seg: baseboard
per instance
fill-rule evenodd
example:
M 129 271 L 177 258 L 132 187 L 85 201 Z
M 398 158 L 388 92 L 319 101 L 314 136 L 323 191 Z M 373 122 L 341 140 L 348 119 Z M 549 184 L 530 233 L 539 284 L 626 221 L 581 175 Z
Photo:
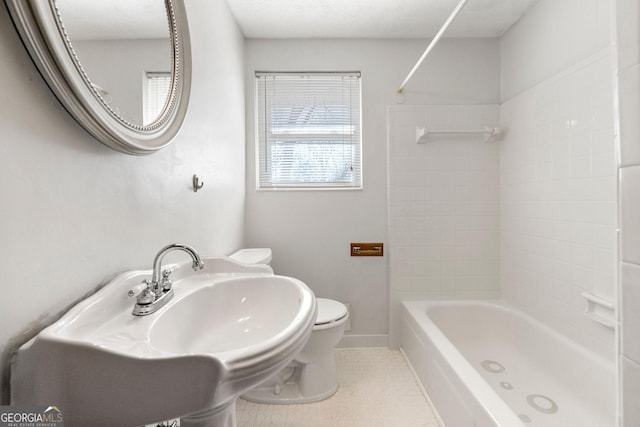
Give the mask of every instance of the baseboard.
M 375 334 L 371 335 L 344 335 L 343 337 L 337 346 L 337 348 L 388 348 L 389 339 L 387 334 Z

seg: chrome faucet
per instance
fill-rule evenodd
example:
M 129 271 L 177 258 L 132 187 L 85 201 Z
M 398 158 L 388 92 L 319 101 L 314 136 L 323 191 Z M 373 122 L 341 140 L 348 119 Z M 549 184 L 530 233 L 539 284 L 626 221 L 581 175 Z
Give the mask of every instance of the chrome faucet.
M 168 269 L 162 271 L 162 260 L 167 253 L 176 250 L 181 250 L 189 254 L 193 260 L 192 267 L 196 272 L 204 267 L 204 263 L 195 249 L 187 245 L 174 243 L 167 246 L 161 249 L 156 256 L 153 263 L 153 272 L 151 280 L 146 279 L 127 294 L 131 297 L 136 296 L 136 302 L 134 306 L 132 314 L 138 316 L 142 316 L 150 314 L 156 311 L 165 305 L 174 295 L 170 277 L 172 270 Z

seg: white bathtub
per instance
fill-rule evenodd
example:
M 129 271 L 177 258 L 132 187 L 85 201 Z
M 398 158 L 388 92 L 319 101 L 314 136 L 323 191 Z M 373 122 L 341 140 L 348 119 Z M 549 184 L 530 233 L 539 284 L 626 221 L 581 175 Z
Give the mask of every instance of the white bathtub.
M 402 347 L 447 427 L 505 427 L 528 426 L 553 427 L 615 427 L 616 374 L 614 365 L 584 349 L 527 315 L 500 301 L 466 301 L 430 302 L 403 302 L 402 315 Z

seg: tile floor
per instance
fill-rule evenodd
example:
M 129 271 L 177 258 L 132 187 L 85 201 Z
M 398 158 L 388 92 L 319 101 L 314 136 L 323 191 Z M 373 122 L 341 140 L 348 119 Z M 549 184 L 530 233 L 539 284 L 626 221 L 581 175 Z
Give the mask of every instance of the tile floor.
M 256 404 L 239 399 L 237 403 L 237 427 L 428 427 L 441 427 L 431 408 L 430 403 L 413 372 L 400 352 L 396 350 L 382 349 L 337 349 L 339 389 L 337 393 L 325 401 L 301 405 L 270 405 Z

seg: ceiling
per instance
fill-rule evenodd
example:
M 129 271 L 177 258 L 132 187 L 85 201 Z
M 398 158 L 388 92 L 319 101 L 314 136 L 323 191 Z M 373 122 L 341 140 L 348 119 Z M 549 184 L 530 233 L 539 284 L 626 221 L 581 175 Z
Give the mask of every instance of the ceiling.
M 246 38 L 430 38 L 434 36 L 459 2 L 459 0 L 226 0 Z M 506 31 L 530 8 L 540 0 L 469 0 L 456 19 L 445 33 L 445 37 L 499 37 Z
M 432 38 L 456 6 L 460 0 L 225 0 L 246 38 Z M 56 0 L 63 20 L 73 39 L 146 38 L 168 37 L 168 27 L 163 0 Z M 469 0 L 445 34 L 444 37 L 499 37 L 539 0 Z

